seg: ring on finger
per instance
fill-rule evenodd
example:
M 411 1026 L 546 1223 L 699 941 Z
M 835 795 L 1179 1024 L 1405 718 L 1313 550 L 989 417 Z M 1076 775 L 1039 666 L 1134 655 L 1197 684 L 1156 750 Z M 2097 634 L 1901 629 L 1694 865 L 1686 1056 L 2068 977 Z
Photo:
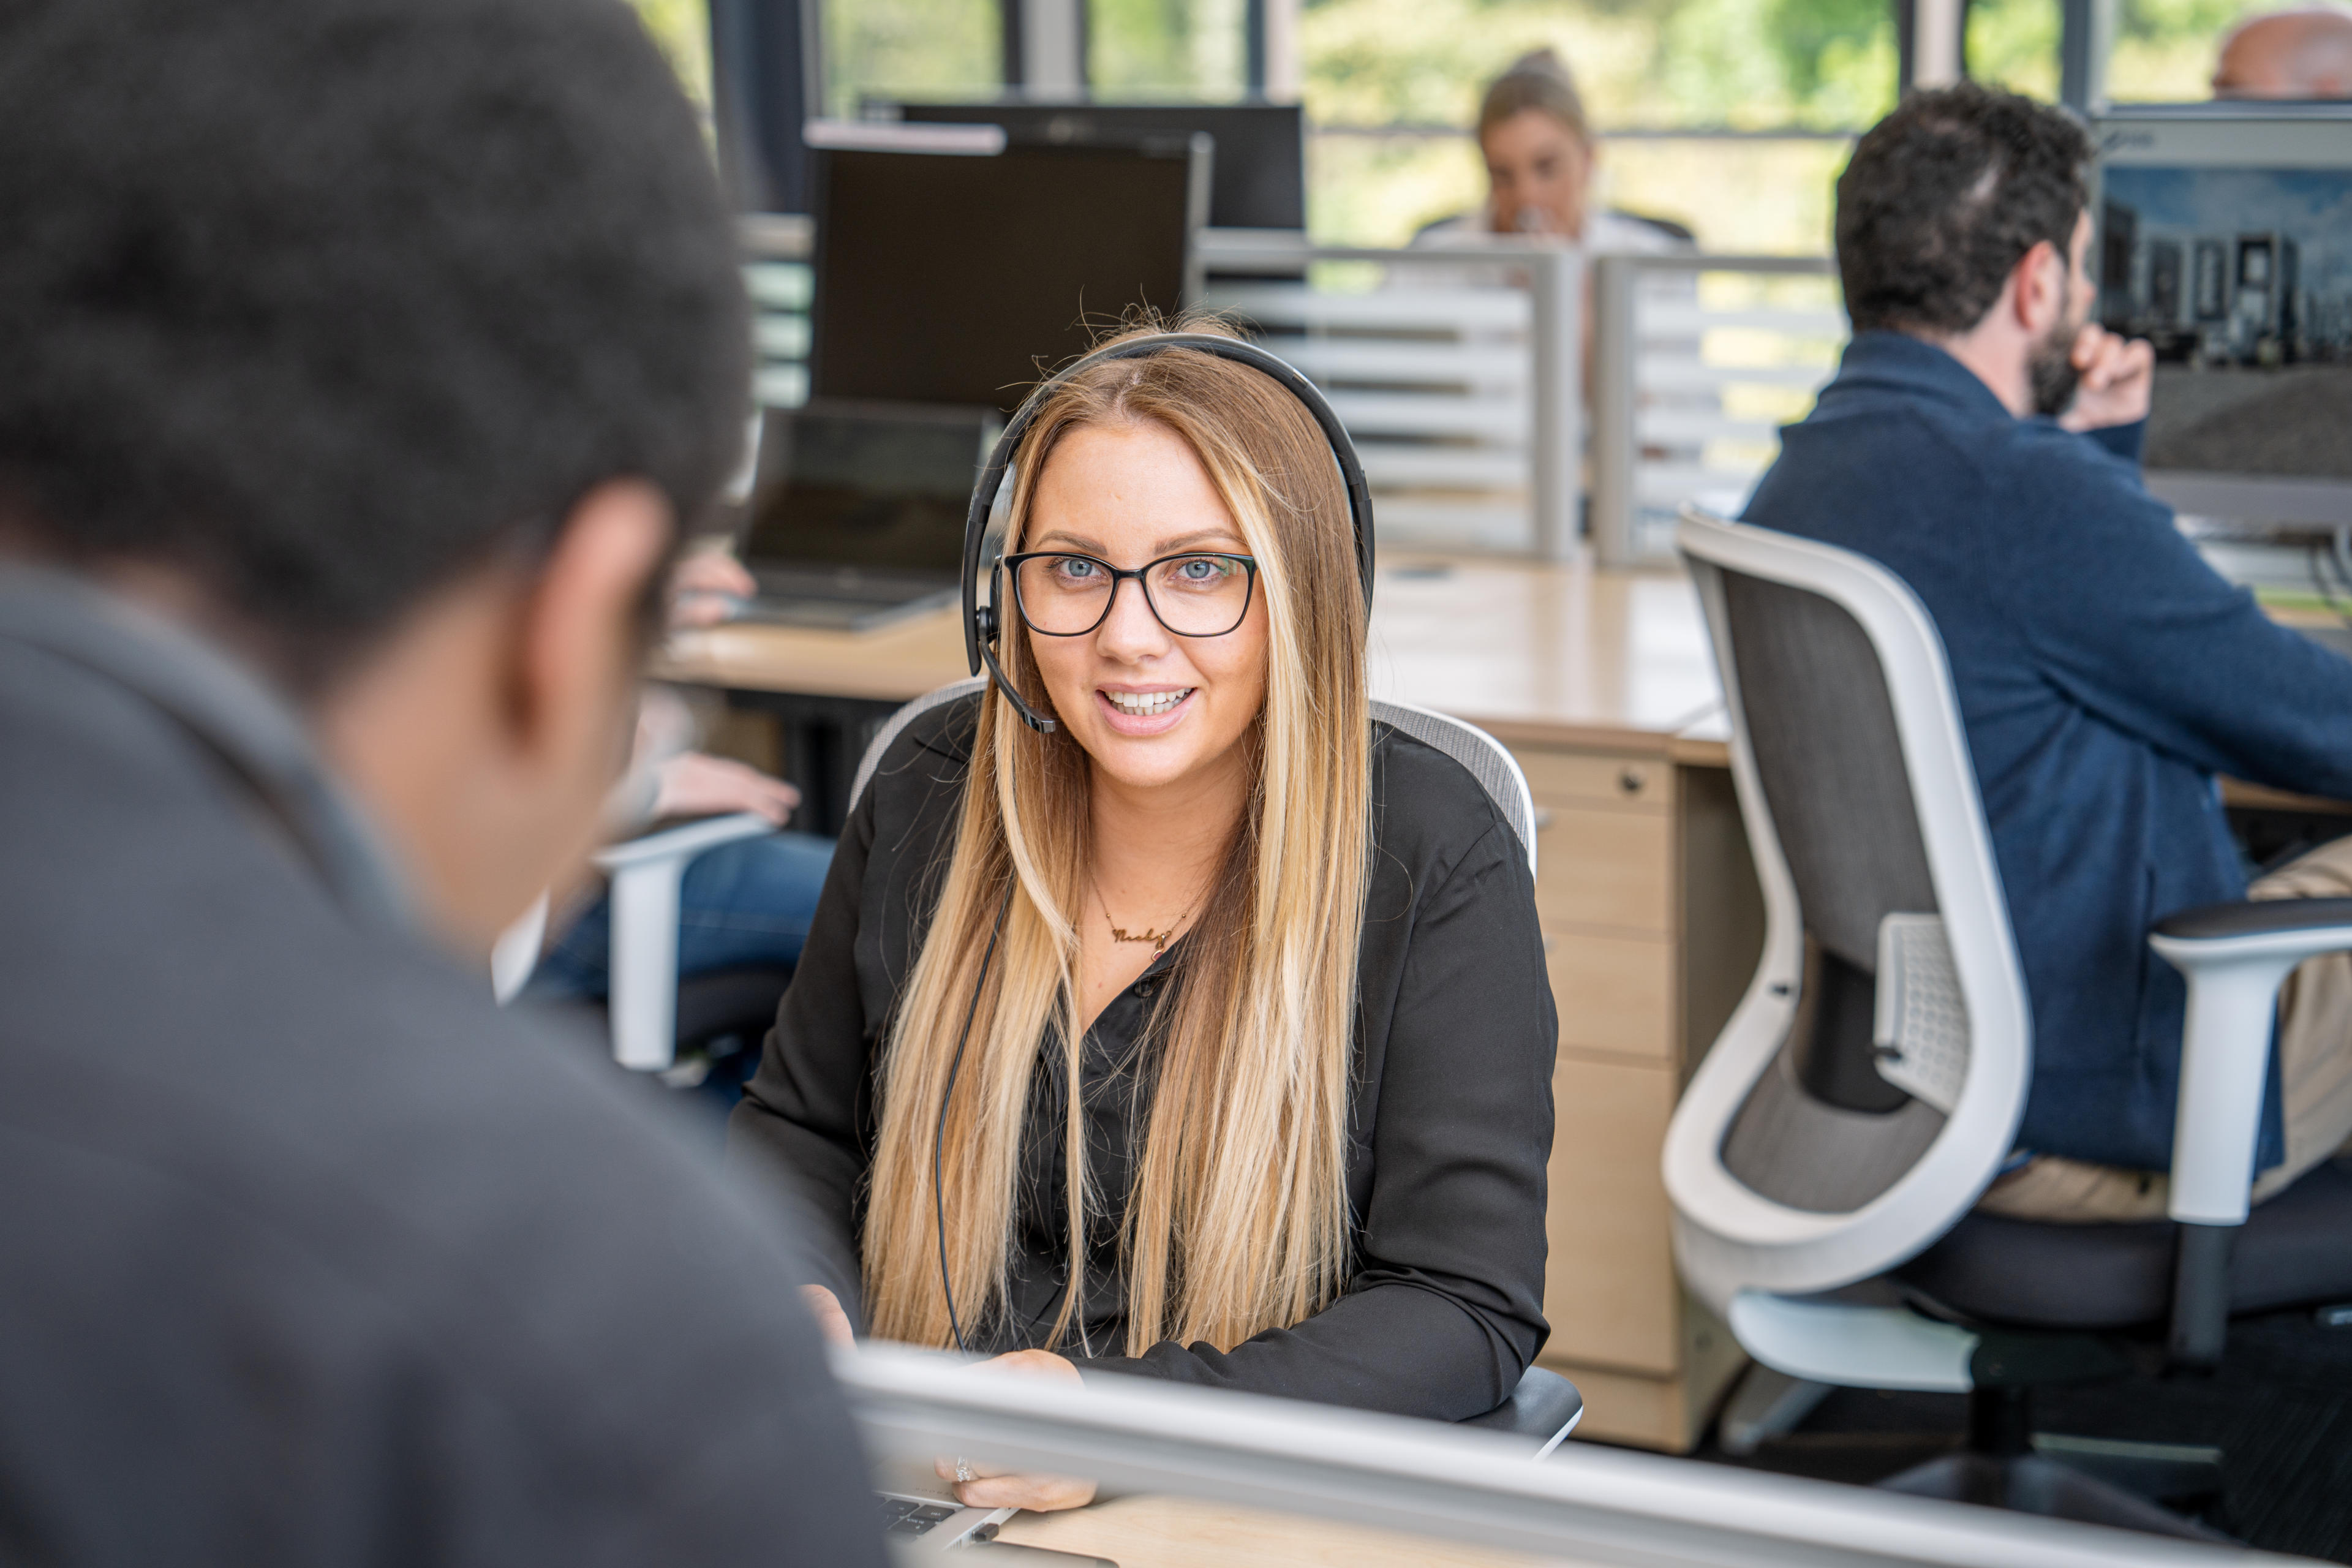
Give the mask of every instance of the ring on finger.
M 955 1479 L 960 1484 L 967 1484 L 975 1481 L 978 1478 L 967 1460 L 961 1457 L 958 1457 L 955 1461 Z

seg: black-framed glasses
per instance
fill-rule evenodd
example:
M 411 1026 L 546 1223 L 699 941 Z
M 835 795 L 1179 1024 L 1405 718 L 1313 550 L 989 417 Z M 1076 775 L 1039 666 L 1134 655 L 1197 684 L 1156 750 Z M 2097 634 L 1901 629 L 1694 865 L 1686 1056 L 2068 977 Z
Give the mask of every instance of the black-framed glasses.
M 1165 556 L 1133 569 L 1119 568 L 1091 555 L 1065 552 L 1038 552 L 1007 555 L 1000 563 L 1012 578 L 1014 600 L 1031 629 L 1048 636 L 1073 637 L 1093 632 L 1108 616 L 1120 581 L 1137 580 L 1150 611 L 1170 633 L 1189 637 L 1210 637 L 1228 634 L 1239 626 L 1249 609 L 1258 563 L 1249 555 L 1195 552 Z

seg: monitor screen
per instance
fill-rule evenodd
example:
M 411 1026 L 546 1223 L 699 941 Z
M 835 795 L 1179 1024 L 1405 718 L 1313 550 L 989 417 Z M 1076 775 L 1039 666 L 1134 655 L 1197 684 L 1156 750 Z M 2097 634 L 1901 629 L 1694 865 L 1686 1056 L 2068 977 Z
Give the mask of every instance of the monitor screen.
M 2152 342 L 2158 359 L 2145 456 L 2151 488 L 2186 512 L 2264 522 L 2352 522 L 2352 119 L 2339 113 L 2262 114 L 2224 104 L 2189 111 L 2119 110 L 2103 120 L 2095 269 L 2100 284 L 2099 319 L 2112 330 Z
M 1185 303 L 1192 241 L 1205 201 L 1205 146 L 1164 142 L 1139 147 L 1008 147 L 994 156 L 834 148 L 814 151 L 816 246 L 811 380 L 816 396 L 972 405 L 1010 411 L 1046 370 L 1087 350 L 1096 333 L 1138 305 L 1172 313 Z
M 822 404 L 796 409 L 770 409 L 765 416 L 741 554 L 753 568 L 782 566 L 844 567 L 957 577 L 967 508 L 975 479 L 1000 423 L 985 411 Z
M 1205 132 L 1214 140 L 1209 224 L 1217 226 L 1302 230 L 1306 226 L 1303 117 L 1299 106 L 1266 104 L 1192 105 L 1185 104 L 1056 105 L 979 102 L 872 103 L 868 110 L 910 121 L 997 124 L 1018 142 L 1055 143 L 1131 142 L 1150 136 Z

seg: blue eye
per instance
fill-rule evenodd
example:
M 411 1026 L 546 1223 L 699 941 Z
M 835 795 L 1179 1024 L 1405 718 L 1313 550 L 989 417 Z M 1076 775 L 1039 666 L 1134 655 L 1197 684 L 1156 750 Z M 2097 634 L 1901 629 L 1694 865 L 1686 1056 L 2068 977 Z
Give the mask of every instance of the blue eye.
M 1077 557 L 1062 557 L 1055 563 L 1056 574 L 1066 581 L 1073 584 L 1087 583 L 1100 574 L 1100 568 L 1092 561 Z

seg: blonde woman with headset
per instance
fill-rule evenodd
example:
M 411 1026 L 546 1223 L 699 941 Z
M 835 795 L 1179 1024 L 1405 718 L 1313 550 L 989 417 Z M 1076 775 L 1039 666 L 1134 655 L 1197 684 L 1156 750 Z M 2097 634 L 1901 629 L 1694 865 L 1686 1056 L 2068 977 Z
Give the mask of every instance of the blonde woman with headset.
M 812 1290 L 834 1331 L 996 1353 L 1006 1369 L 1062 1377 L 1111 1371 L 1456 1420 L 1503 1403 L 1540 1345 L 1554 1020 L 1525 851 L 1480 784 L 1453 759 L 1370 719 L 1366 678 L 1366 585 L 1335 450 L 1297 395 L 1257 368 L 1139 333 L 1050 387 L 1019 445 L 1000 596 L 1004 684 L 922 714 L 891 745 L 845 828 L 793 986 L 731 1131 L 737 1155 L 782 1168 L 833 1241 L 829 1287 Z M 1071 1507 L 1090 1486 L 962 1469 L 958 1493 L 971 1506 Z

